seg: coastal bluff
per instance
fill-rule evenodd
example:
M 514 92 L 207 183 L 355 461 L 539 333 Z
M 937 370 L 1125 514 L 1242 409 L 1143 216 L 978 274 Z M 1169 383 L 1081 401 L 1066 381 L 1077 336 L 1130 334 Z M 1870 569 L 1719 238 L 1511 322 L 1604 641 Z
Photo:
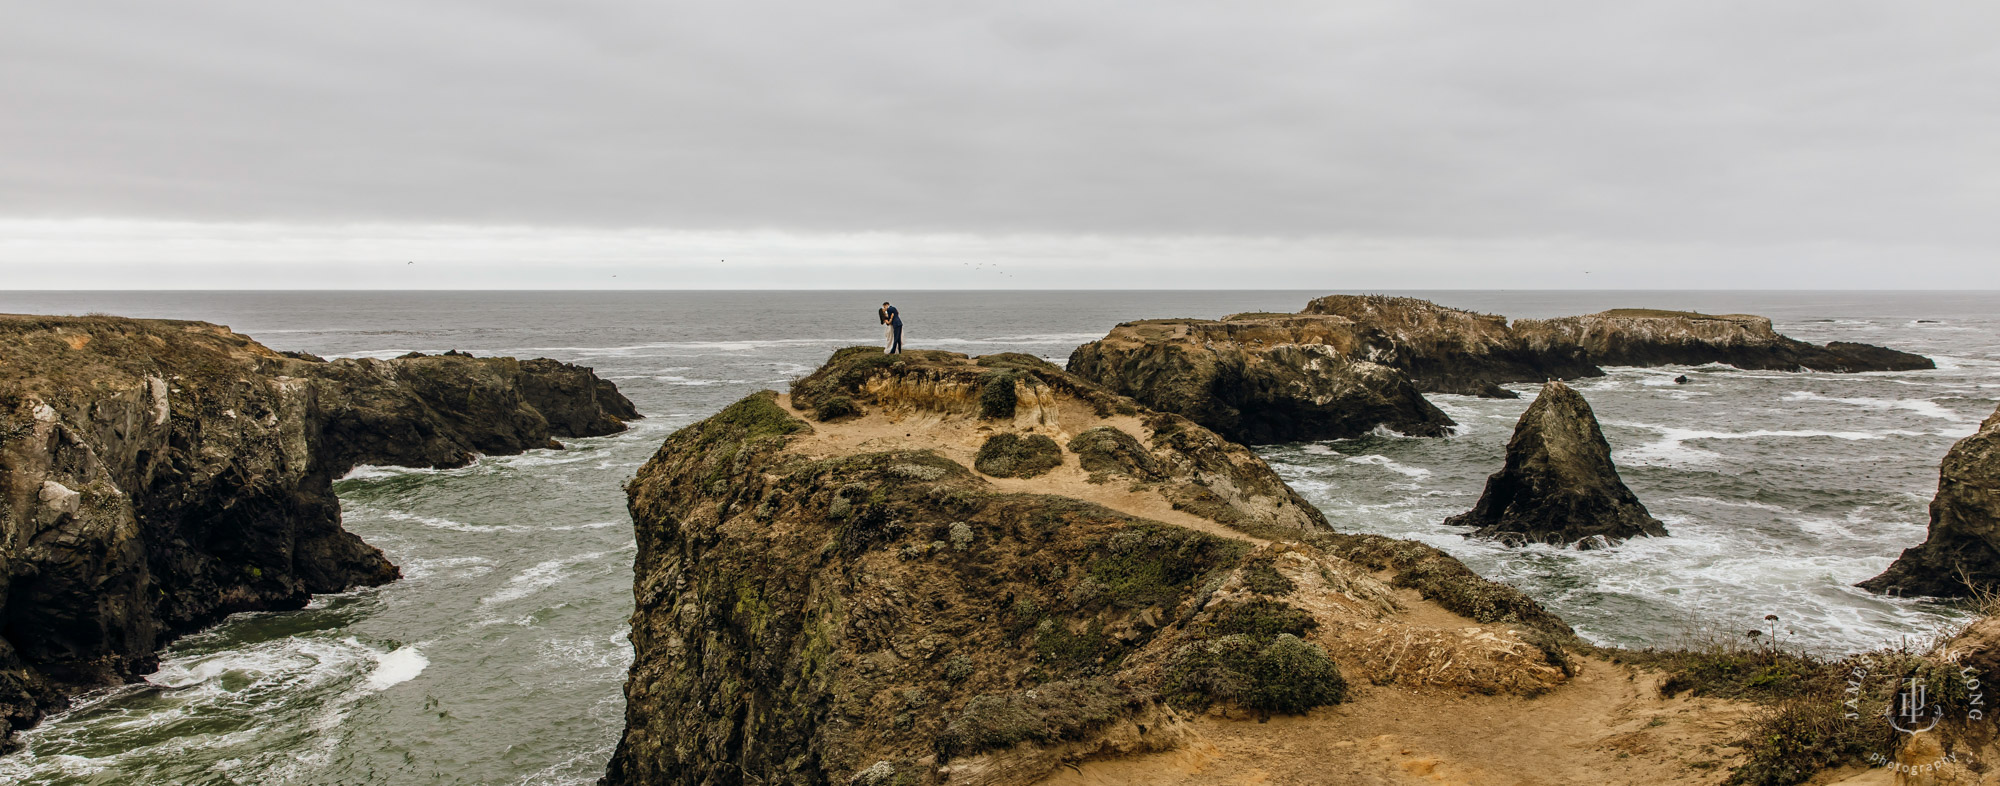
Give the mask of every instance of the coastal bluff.
M 1779 335 L 1765 317 L 1622 308 L 1583 316 L 1508 321 L 1505 317 L 1452 308 L 1420 299 L 1372 295 L 1333 295 L 1314 299 L 1298 314 L 1246 313 L 1219 319 L 1155 319 L 1119 324 L 1102 339 L 1078 347 L 1069 358 L 1068 370 L 1154 408 L 1186 416 L 1230 439 L 1252 444 L 1356 437 L 1379 428 L 1410 436 L 1440 436 L 1455 425 L 1422 394 L 1441 393 L 1514 398 L 1505 385 L 1602 376 L 1606 366 L 1700 365 L 1716 362 L 1746 369 L 1845 373 L 1935 368 L 1930 358 L 1850 341 L 1816 345 Z
M 1212 733 L 1257 733 L 1260 717 L 1309 715 L 1315 707 L 1392 702 L 1405 690 L 1519 697 L 1547 694 L 1572 678 L 1571 630 L 1517 590 L 1481 579 L 1450 556 L 1422 544 L 1336 532 L 1253 453 L 1180 416 L 1150 410 L 1031 356 L 912 351 L 892 356 L 864 347 L 845 349 L 786 393 L 758 392 L 669 437 L 627 488 L 638 543 L 626 729 L 602 784 L 1028 784 L 1085 761 L 1201 748 Z
M 1505 783 L 1530 770 L 1548 782 L 1605 784 L 1882 783 L 1869 760 L 1921 767 L 1942 743 L 1975 771 L 2000 758 L 1985 720 L 1917 738 L 1891 733 L 1884 720 L 1904 679 L 1996 661 L 1993 627 L 1985 622 L 1933 653 L 1892 650 L 1824 659 L 1735 635 L 1709 642 L 1630 649 L 1590 645 L 1533 599 L 1422 543 L 1340 532 L 1288 489 L 1255 454 L 1184 417 L 1151 409 L 1035 357 L 847 348 L 785 392 L 759 391 L 669 436 L 626 488 L 637 544 L 625 728 L 600 784 L 931 786 L 1276 783 Z M 1855 691 L 1846 680 L 1858 667 L 1878 676 Z M 1965 718 L 1964 695 L 1945 711 Z
M 1876 592 L 1910 596 L 1966 597 L 2000 588 L 2000 409 L 1984 420 L 1977 432 L 1955 443 L 1941 463 L 1938 488 L 1930 507 L 1930 522 L 1925 542 L 1905 550 L 1887 570 L 1857 586 Z
M 461 353 L 327 361 L 306 354 L 276 352 L 221 325 L 176 320 L 0 315 L 0 577 L 0 607 L 6 623 L 0 638 L 0 728 L 8 732 L 31 725 L 78 691 L 129 681 L 157 668 L 157 652 L 173 639 L 240 611 L 300 608 L 314 595 L 393 581 L 400 572 L 376 549 L 342 528 L 332 482 L 360 464 L 445 468 L 466 465 L 479 455 L 561 447 L 556 438 L 615 434 L 640 415 L 614 385 L 583 368 L 547 359 L 477 358 Z

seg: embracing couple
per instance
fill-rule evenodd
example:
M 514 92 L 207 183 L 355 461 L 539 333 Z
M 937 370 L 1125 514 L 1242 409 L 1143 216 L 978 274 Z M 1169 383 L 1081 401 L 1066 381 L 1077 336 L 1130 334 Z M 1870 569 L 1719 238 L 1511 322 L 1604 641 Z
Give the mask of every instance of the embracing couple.
M 900 353 L 902 346 L 903 323 L 897 309 L 885 300 L 878 312 L 879 321 L 885 326 L 885 353 L 894 354 Z

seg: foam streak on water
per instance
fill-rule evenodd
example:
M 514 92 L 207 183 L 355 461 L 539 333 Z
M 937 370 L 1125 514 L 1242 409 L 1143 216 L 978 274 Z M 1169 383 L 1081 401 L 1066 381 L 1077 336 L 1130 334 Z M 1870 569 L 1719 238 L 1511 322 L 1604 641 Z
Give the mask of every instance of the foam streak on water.
M 670 433 L 759 388 L 781 388 L 845 344 L 880 344 L 874 308 L 891 298 L 905 314 L 907 344 L 979 354 L 1014 350 L 1062 361 L 1074 346 L 1130 319 L 1294 310 L 1322 292 L 952 293 L 0 293 L 0 312 L 118 314 L 217 321 L 279 348 L 335 357 L 391 357 L 411 351 L 547 356 L 587 364 L 618 383 L 649 417 L 627 433 L 445 470 L 361 467 L 337 483 L 349 526 L 404 568 L 405 579 L 385 587 L 317 598 L 302 612 L 242 615 L 175 644 L 146 683 L 92 693 L 26 736 L 27 751 L 0 759 L 0 782 L 40 784 L 589 784 L 601 774 L 623 724 L 622 684 L 628 665 L 633 541 L 621 486 Z M 1530 319 L 1638 305 L 1766 314 L 1799 339 L 1875 342 L 1940 356 L 1939 372 L 1842 376 L 1739 371 L 1725 367 L 1625 370 L 1577 384 L 1598 411 L 1630 485 L 1676 535 L 1596 552 L 1496 548 L 1439 525 L 1471 506 L 1527 400 L 1433 397 L 1461 425 L 1449 439 L 1392 437 L 1269 447 L 1262 452 L 1341 528 L 1417 538 L 1457 554 L 1478 570 L 1528 590 L 1600 642 L 1657 643 L 1691 624 L 1754 628 L 1775 612 L 1795 640 L 1830 649 L 1861 649 L 1950 622 L 1958 612 L 1922 602 L 1878 599 L 1847 586 L 1882 569 L 1898 550 L 1918 542 L 1943 451 L 1992 411 L 2000 390 L 2000 297 L 1992 294 L 1451 292 L 1424 295 L 1451 305 Z

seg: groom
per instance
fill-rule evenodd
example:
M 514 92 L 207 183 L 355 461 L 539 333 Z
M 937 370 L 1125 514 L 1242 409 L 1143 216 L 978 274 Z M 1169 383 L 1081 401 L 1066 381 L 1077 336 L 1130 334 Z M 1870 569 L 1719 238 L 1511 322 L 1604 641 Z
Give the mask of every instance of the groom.
M 886 353 L 891 354 L 897 354 L 901 352 L 903 324 L 897 309 L 889 303 L 885 301 L 878 313 L 882 323 L 888 326 L 887 346 Z

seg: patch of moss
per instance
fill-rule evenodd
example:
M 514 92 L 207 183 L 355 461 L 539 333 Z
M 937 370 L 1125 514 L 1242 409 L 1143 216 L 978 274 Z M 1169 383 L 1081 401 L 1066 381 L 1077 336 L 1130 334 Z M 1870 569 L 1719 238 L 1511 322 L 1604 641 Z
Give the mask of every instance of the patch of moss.
M 814 417 L 821 422 L 828 422 L 861 415 L 863 411 L 861 406 L 850 397 L 843 395 L 835 395 L 827 398 L 819 403 L 814 412 Z
M 1001 433 L 988 438 L 975 457 L 975 470 L 996 477 L 1023 478 L 1041 475 L 1061 465 L 1062 450 L 1052 438 L 1038 434 L 1023 436 L 1011 433 Z
M 1036 649 L 1039 662 L 1045 667 L 1058 672 L 1090 669 L 1097 665 L 1098 658 L 1105 654 L 1109 641 L 1104 632 L 1102 622 L 1094 620 L 1086 624 L 1082 631 L 1073 630 L 1061 620 L 1045 619 L 1036 627 Z
M 1323 648 L 1288 632 L 1266 639 L 1240 633 L 1190 642 L 1176 651 L 1167 664 L 1166 687 L 1169 702 L 1189 711 L 1202 711 L 1215 702 L 1224 701 L 1267 712 L 1302 713 L 1316 707 L 1339 703 L 1347 699 L 1347 685 L 1336 664 Z
M 972 661 L 969 657 L 961 655 L 954 655 L 946 663 L 943 670 L 943 677 L 948 683 L 956 684 L 964 681 L 974 673 L 975 667 Z
M 1250 547 L 1245 542 L 1224 540 L 1193 531 L 1167 527 L 1139 526 L 1123 530 L 1106 539 L 1086 568 L 1087 575 L 1102 588 L 1097 596 L 1114 607 L 1135 608 L 1164 604 L 1192 591 L 1211 571 L 1230 566 Z
M 1069 451 L 1078 455 L 1081 468 L 1086 472 L 1118 474 L 1140 480 L 1162 480 L 1165 476 L 1157 461 L 1135 437 L 1118 428 L 1105 426 L 1087 430 L 1073 438 L 1067 446 Z
M 1018 399 L 1016 384 L 1019 374 L 1009 369 L 985 375 L 979 398 L 981 417 L 985 419 L 1011 419 L 1015 415 Z
M 1062 368 L 1038 357 L 1023 353 L 1006 352 L 981 356 L 975 360 L 977 366 L 1025 372 L 1035 372 L 1053 375 L 1059 375 L 1064 373 Z
M 809 425 L 793 416 L 776 404 L 776 391 L 764 390 L 745 397 L 707 419 L 674 435 L 688 435 L 691 443 L 680 449 L 689 452 L 705 450 L 724 442 L 742 442 L 762 437 L 786 435 L 811 430 Z
M 1027 742 L 1046 744 L 1079 739 L 1131 713 L 1146 700 L 1103 679 L 1045 682 L 1029 690 L 977 696 L 969 700 L 958 716 L 951 721 L 934 745 L 941 761 Z
M 791 389 L 794 404 L 802 408 L 816 408 L 832 398 L 858 392 L 861 386 L 871 378 L 902 363 L 902 356 L 885 354 L 879 346 L 856 346 L 840 349 L 820 368 L 809 375 L 793 382 Z
M 1251 561 L 1244 567 L 1244 577 L 1247 587 L 1251 592 L 1262 595 L 1277 596 L 1287 595 L 1296 590 L 1296 583 L 1278 572 L 1271 559 L 1265 558 Z
M 1248 602 L 1219 604 L 1210 610 L 1206 624 L 1199 626 L 1206 636 L 1247 635 L 1262 641 L 1284 634 L 1302 636 L 1317 628 L 1318 624 L 1307 611 L 1292 605 L 1259 598 Z
M 1508 622 L 1542 630 L 1564 645 L 1576 644 L 1573 629 L 1518 589 L 1482 578 L 1453 557 L 1425 544 L 1373 535 L 1323 534 L 1314 538 L 1315 543 L 1350 561 L 1373 570 L 1394 570 L 1393 586 L 1412 589 L 1449 610 L 1482 623 Z

